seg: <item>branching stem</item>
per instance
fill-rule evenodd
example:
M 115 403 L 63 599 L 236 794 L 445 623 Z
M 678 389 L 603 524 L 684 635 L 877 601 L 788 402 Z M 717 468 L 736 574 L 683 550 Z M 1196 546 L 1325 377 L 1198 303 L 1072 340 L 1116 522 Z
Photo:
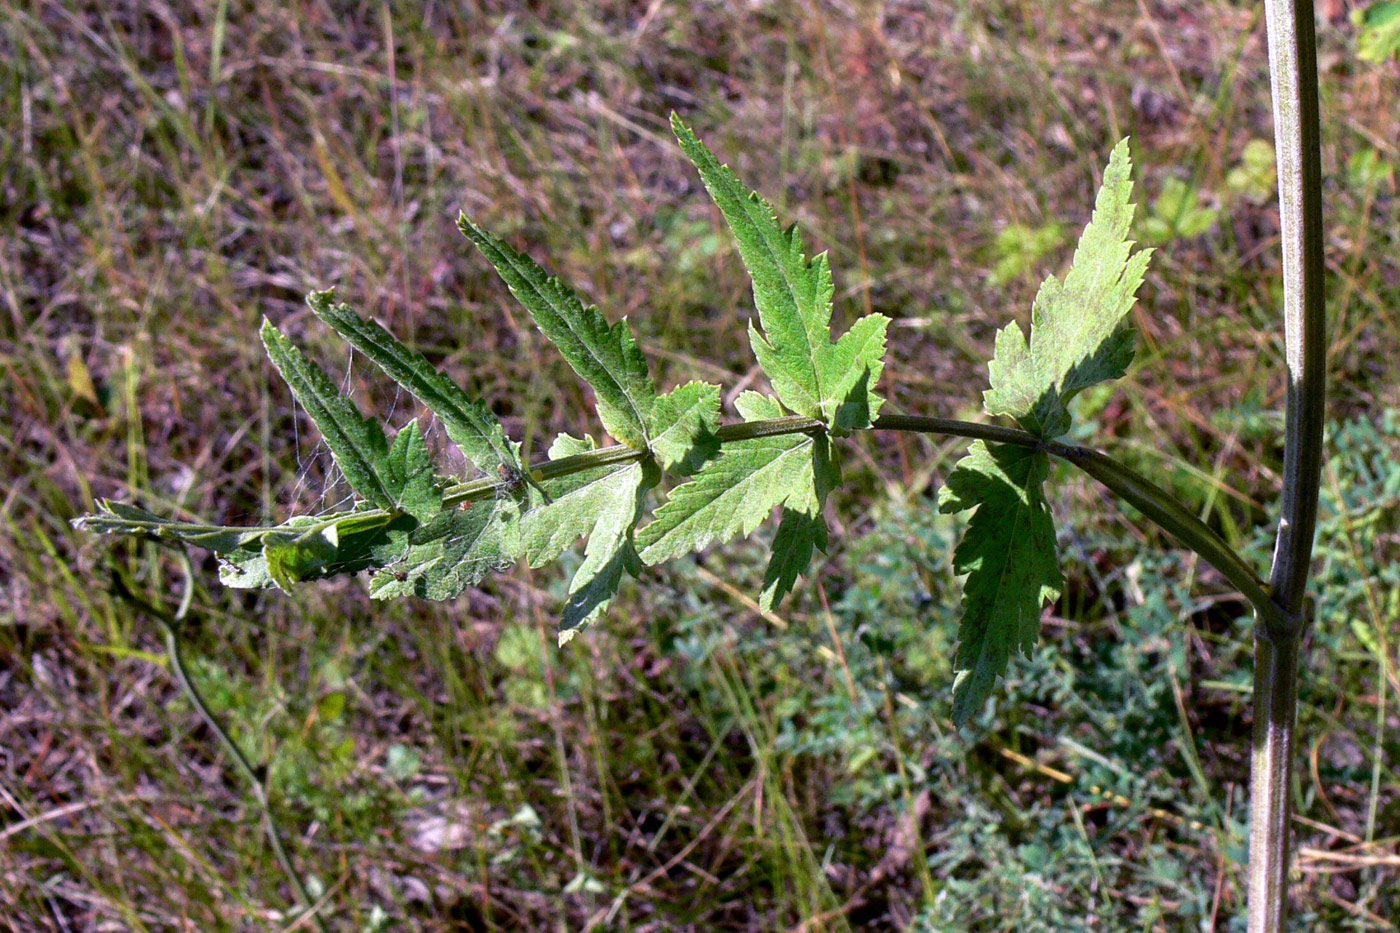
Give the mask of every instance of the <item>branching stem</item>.
M 1270 588 L 1220 536 L 1162 488 L 1135 471 L 1094 449 L 1048 441 L 1020 429 L 940 418 L 906 415 L 888 415 L 877 418 L 870 428 L 960 437 L 1038 449 L 1077 466 L 1213 566 L 1250 602 L 1261 620 L 1271 627 L 1286 627 L 1282 608 L 1270 597 Z M 620 444 L 530 466 L 530 480 L 541 482 L 613 464 L 640 461 L 648 454 Z M 714 432 L 720 444 L 798 433 L 817 434 L 827 430 L 821 420 L 800 416 L 727 424 Z M 175 538 L 231 532 L 286 531 L 286 527 L 227 529 L 216 526 L 103 516 L 103 529 Z M 444 505 L 461 505 L 509 493 L 521 477 L 486 477 L 449 487 L 444 494 Z M 354 512 L 357 521 L 369 523 L 390 514 L 377 508 Z M 327 525 L 335 524 L 345 513 L 323 517 Z M 296 526 L 299 533 L 318 526 Z M 95 521 L 98 517 L 87 517 L 81 521 Z
M 1291 781 L 1301 637 L 1309 617 L 1306 594 L 1312 555 L 1323 452 L 1322 439 L 1325 410 L 1326 340 L 1319 103 L 1313 0 L 1265 0 L 1276 142 L 1284 296 L 1285 349 L 1288 374 L 1282 506 L 1271 574 L 1276 613 L 1259 612 L 1255 627 L 1254 732 L 1251 782 L 1248 923 L 1249 933 L 1274 933 L 1285 928 L 1290 857 Z
M 1097 450 L 1047 441 L 1019 429 L 939 418 L 905 415 L 888 415 L 877 418 L 870 429 L 902 431 L 960 437 L 1041 449 L 1080 468 L 1217 569 L 1247 599 L 1260 616 L 1274 621 L 1280 610 L 1270 597 L 1269 587 L 1219 535 L 1164 490 L 1141 475 Z M 534 479 L 545 480 L 610 464 L 643 459 L 644 453 L 622 446 L 614 446 L 532 466 Z M 817 433 L 826 430 L 821 420 L 799 416 L 726 425 L 715 432 L 722 443 L 793 433 Z M 449 504 L 468 502 L 498 495 L 506 482 L 487 478 L 449 488 L 444 501 Z

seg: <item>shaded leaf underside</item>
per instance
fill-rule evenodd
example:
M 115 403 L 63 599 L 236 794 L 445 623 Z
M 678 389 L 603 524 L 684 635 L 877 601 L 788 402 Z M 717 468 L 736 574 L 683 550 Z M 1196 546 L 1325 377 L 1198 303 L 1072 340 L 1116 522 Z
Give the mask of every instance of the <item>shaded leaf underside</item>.
M 1053 522 L 1042 491 L 1049 468 L 1048 456 L 1043 451 L 1011 445 L 990 445 L 977 440 L 953 471 L 940 495 L 940 512 L 955 512 L 976 508 L 954 553 L 954 571 L 965 575 L 954 693 L 954 720 L 962 725 L 990 695 L 997 677 L 1003 675 L 1013 650 L 1028 655 L 1037 640 L 1044 601 L 1057 598 L 1062 586 Z

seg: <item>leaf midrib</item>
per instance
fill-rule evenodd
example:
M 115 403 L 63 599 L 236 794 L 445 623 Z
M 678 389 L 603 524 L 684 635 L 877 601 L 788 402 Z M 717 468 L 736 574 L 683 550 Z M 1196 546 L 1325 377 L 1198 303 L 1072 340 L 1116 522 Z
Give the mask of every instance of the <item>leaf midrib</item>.
M 590 358 L 609 379 L 626 400 L 644 441 L 649 447 L 650 439 L 647 420 L 632 393 L 618 378 L 592 348 L 587 340 L 582 339 L 569 323 L 568 316 L 560 310 L 559 304 L 550 298 L 546 291 L 534 283 L 512 256 L 502 250 L 495 250 L 505 262 L 551 309 Z M 611 337 L 612 329 L 595 306 L 586 304 L 579 298 L 575 297 L 584 316 L 593 311 L 604 324 L 603 331 L 605 339 Z M 622 366 L 627 366 L 624 352 Z M 549 274 L 539 267 L 542 273 Z

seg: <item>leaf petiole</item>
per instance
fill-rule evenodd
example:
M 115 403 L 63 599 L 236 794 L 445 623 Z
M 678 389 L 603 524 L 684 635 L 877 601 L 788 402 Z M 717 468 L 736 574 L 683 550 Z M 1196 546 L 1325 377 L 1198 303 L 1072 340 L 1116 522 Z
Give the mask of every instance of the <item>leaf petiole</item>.
M 908 415 L 881 415 L 869 430 L 890 430 L 960 437 L 1031 448 L 1038 448 L 1083 470 L 1214 567 L 1266 618 L 1274 619 L 1282 613 L 1271 597 L 1269 587 L 1225 540 L 1165 491 L 1140 474 L 1096 450 L 1041 439 L 1019 429 L 940 418 Z M 822 433 L 826 428 L 820 420 L 797 415 L 722 426 L 715 432 L 721 443 L 796 433 Z M 533 467 L 530 475 L 537 480 L 550 479 L 601 466 L 641 459 L 646 455 L 623 445 L 589 451 Z M 487 478 L 448 488 L 443 502 L 451 504 L 468 502 L 495 495 L 504 484 Z

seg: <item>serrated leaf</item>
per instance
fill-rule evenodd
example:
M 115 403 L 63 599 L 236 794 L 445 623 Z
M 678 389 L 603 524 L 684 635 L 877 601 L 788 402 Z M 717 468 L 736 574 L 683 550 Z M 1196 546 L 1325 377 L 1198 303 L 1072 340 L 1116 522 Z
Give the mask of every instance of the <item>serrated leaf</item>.
M 416 418 L 399 430 L 386 456 L 382 470 L 385 484 L 400 509 L 420 521 L 428 520 L 442 509 L 442 492 L 433 473 L 433 464 Z
M 965 575 L 954 693 L 953 718 L 961 726 L 991 694 L 996 678 L 1004 674 L 1013 649 L 1028 656 L 1038 637 L 1043 602 L 1057 598 L 1063 582 L 1058 566 L 1053 522 L 1042 491 L 1049 468 L 1048 454 L 1031 448 L 974 442 L 940 492 L 940 511 L 947 513 L 976 508 L 955 551 L 954 570 Z
M 991 388 L 983 394 L 987 412 L 1013 416 L 1027 431 L 1046 438 L 1062 435 L 1070 426 L 1068 403 L 1077 392 L 1095 383 L 1122 377 L 1133 356 L 1133 334 L 1120 326 L 1133 304 L 1152 251 L 1148 248 L 1134 253 L 1128 236 L 1135 208 L 1131 200 L 1131 165 L 1126 138 L 1113 149 L 1089 224 L 1085 226 L 1063 284 L 1052 275 L 1044 281 L 1034 301 L 1029 345 L 1019 326 L 1013 323 L 997 334 L 995 357 L 989 365 Z
M 700 464 L 714 457 L 718 452 L 720 444 L 716 435 L 720 403 L 718 386 L 698 381 L 678 386 L 669 393 L 656 398 L 650 417 L 651 451 L 663 469 L 681 468 L 684 473 L 694 472 Z
M 420 354 L 403 344 L 376 322 L 361 317 L 346 305 L 333 303 L 334 292 L 329 290 L 309 293 L 306 301 L 313 311 L 358 351 L 377 365 L 391 378 L 428 408 L 442 423 L 450 439 L 459 447 L 466 458 L 484 472 L 494 473 L 503 465 L 513 476 L 520 472 L 520 463 L 497 418 L 482 402 L 474 399 Z
M 627 565 L 632 531 L 640 517 L 647 491 L 659 480 L 659 469 L 636 461 L 611 464 L 543 483 L 551 498 L 526 512 L 521 523 L 521 539 L 526 559 L 532 567 L 539 567 L 555 559 L 579 537 L 587 536 L 583 562 L 575 572 L 562 615 L 559 638 L 561 646 L 602 613 L 615 592 Z M 550 448 L 551 459 L 561 459 L 592 449 L 591 439 L 580 440 L 561 434 Z
M 507 569 L 520 555 L 520 505 L 508 496 L 474 502 L 469 508 L 445 510 L 410 533 L 406 550 L 376 573 L 370 583 L 371 598 L 382 599 L 410 595 L 436 600 L 453 599 L 469 586 L 474 586 L 491 573 Z
M 783 411 L 781 405 L 771 397 L 756 391 L 749 390 L 740 393 L 733 405 L 745 421 L 758 421 L 776 419 L 783 416 Z
M 596 516 L 585 546 L 584 559 L 571 580 L 568 597 L 562 612 L 558 639 L 560 645 L 565 644 L 603 612 L 616 592 L 624 571 L 635 562 L 632 533 L 641 515 L 647 491 L 659 481 L 659 470 L 653 465 L 631 464 L 637 469 L 630 491 L 619 480 L 615 496 Z
M 377 421 L 365 417 L 351 401 L 340 393 L 336 386 L 320 367 L 309 360 L 268 320 L 264 319 L 261 334 L 268 355 L 299 402 L 316 424 L 342 473 L 356 493 L 377 507 L 391 509 L 396 507 L 395 499 L 379 475 L 388 447 L 384 433 Z
M 823 516 L 812 511 L 816 506 L 814 501 L 801 508 L 784 507 L 779 526 L 773 540 L 772 553 L 763 578 L 759 601 L 760 611 L 772 612 L 792 588 L 798 576 L 806 570 L 815 549 L 826 550 L 827 530 Z
M 610 513 L 625 509 L 630 514 L 635 511 L 637 495 L 643 472 L 641 462 L 635 461 L 608 465 L 587 473 L 587 478 L 560 492 L 547 484 L 552 500 L 537 506 L 525 514 L 522 520 L 521 535 L 525 557 L 531 567 L 540 567 L 554 560 L 577 539 L 591 533 L 597 523 Z
M 656 511 L 654 520 L 637 532 L 637 543 L 642 561 L 651 566 L 704 547 L 715 541 L 724 541 L 739 533 L 748 535 L 766 518 L 774 507 L 793 500 L 800 509 L 814 482 L 813 463 L 816 438 L 805 434 L 787 434 L 726 443 L 718 456 L 698 471 L 692 480 L 672 490 L 667 502 Z M 744 393 L 736 404 L 747 421 L 778 417 L 782 411 L 776 402 L 754 393 Z
M 839 480 L 839 473 L 830 459 L 825 436 L 817 436 L 813 438 L 812 482 L 806 489 L 789 497 L 783 505 L 779 526 L 773 540 L 770 559 L 765 571 L 759 601 L 761 611 L 770 612 L 778 606 L 782 599 L 792 588 L 798 576 L 805 572 L 815 549 L 826 550 L 828 530 L 822 512 L 827 493 Z
M 86 514 L 73 520 L 72 524 L 77 529 L 101 534 L 138 536 L 174 540 L 205 548 L 218 554 L 229 553 L 256 542 L 267 532 L 267 528 L 243 528 L 181 522 L 160 516 L 135 506 L 102 498 L 96 502 L 98 512 Z
M 606 430 L 621 442 L 639 451 L 648 449 L 648 424 L 655 391 L 645 360 L 624 319 L 610 326 L 595 306 L 585 305 L 565 283 L 545 272 L 537 263 L 460 215 L 458 226 L 496 269 L 513 294 L 531 314 L 540 330 L 559 350 L 571 367 L 594 389 L 598 414 Z
M 825 252 L 808 261 L 797 226 L 782 228 L 770 203 L 744 186 L 728 166 L 722 164 L 679 117 L 672 114 L 672 128 L 733 233 L 740 255 L 752 278 L 755 302 L 762 332 L 750 322 L 750 340 L 756 356 L 783 404 L 798 414 L 821 419 L 836 433 L 869 426 L 883 401 L 873 390 L 881 371 L 887 318 L 877 314 L 864 317 L 839 341 L 832 343 L 830 329 L 834 284 Z
M 828 424 L 834 433 L 839 434 L 868 427 L 875 419 L 884 400 L 872 391 L 883 371 L 886 336 L 889 319 L 879 314 L 871 314 L 857 320 L 849 331 L 838 340 L 828 353 L 823 370 L 831 374 L 827 382 L 830 399 L 823 402 L 823 411 L 830 409 Z

